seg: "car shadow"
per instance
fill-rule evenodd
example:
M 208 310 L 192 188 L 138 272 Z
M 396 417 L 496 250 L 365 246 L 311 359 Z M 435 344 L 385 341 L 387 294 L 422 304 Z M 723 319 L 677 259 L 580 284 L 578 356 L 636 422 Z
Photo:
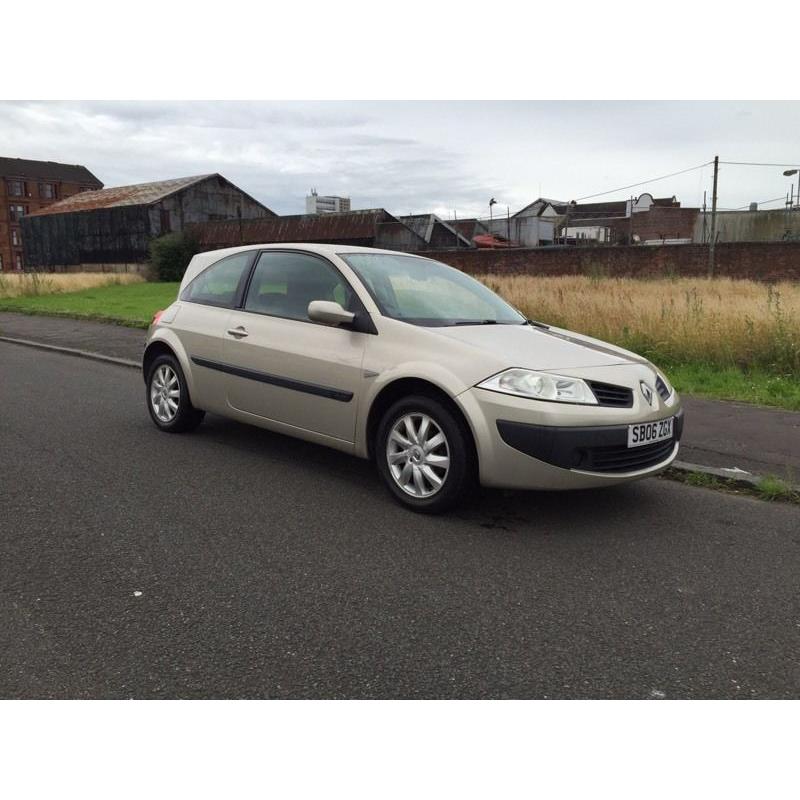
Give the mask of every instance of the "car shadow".
M 479 486 L 461 505 L 441 518 L 460 521 L 481 530 L 496 533 L 524 532 L 545 535 L 578 531 L 599 531 L 616 516 L 622 522 L 638 518 L 652 508 L 653 482 L 645 481 L 599 489 L 562 491 L 531 491 L 490 489 Z M 259 458 L 268 454 L 271 461 L 306 470 L 312 479 L 322 476 L 331 477 L 353 489 L 369 488 L 375 503 L 384 507 L 387 520 L 399 515 L 406 521 L 416 519 L 422 521 L 423 517 L 403 508 L 390 497 L 371 462 L 333 449 L 215 415 L 208 414 L 200 428 L 193 435 Z

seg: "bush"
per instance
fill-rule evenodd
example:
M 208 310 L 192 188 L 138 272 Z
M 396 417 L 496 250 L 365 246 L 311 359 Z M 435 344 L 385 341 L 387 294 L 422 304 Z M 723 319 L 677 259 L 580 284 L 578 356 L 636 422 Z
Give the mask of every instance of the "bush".
M 180 282 L 188 265 L 192 258 L 200 249 L 198 239 L 188 231 L 167 234 L 151 241 L 149 247 L 151 268 L 156 280 L 164 282 Z

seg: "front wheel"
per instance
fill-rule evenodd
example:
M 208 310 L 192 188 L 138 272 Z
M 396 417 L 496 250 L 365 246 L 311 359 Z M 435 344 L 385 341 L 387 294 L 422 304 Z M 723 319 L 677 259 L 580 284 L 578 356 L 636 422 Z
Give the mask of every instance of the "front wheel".
M 431 397 L 420 395 L 401 399 L 389 408 L 379 424 L 375 444 L 375 455 L 378 469 L 388 489 L 399 502 L 413 511 L 432 514 L 446 511 L 463 499 L 472 484 L 473 474 L 473 458 L 469 432 L 463 422 L 441 402 Z
M 157 357 L 151 364 L 146 384 L 146 397 L 148 410 L 153 421 L 161 431 L 174 433 L 195 430 L 203 420 L 204 412 L 194 408 L 191 403 L 184 374 L 176 358 L 172 355 L 164 354 Z

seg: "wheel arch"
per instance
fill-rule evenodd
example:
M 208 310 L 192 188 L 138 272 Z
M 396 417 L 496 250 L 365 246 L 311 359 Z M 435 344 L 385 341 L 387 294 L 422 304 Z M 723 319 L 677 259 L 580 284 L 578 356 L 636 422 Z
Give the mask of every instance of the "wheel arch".
M 158 356 L 164 354 L 171 355 L 176 358 L 178 357 L 174 350 L 164 340 L 157 340 L 150 342 L 146 347 L 142 359 L 142 370 L 143 378 L 146 382 L 152 364 Z
M 380 421 L 385 413 L 397 400 L 414 394 L 427 396 L 437 400 L 447 407 L 462 424 L 468 435 L 467 439 L 472 453 L 474 468 L 478 470 L 478 454 L 474 430 L 462 408 L 450 394 L 438 385 L 426 379 L 414 377 L 399 377 L 384 386 L 375 397 L 370 406 L 366 424 L 366 445 L 368 458 L 374 458 L 375 450 L 375 438 Z
M 194 386 L 193 375 L 188 355 L 173 331 L 159 329 L 145 347 L 142 359 L 142 375 L 146 383 L 149 369 L 155 358 L 162 354 L 167 354 L 175 357 L 180 365 L 189 389 L 190 396 L 194 395 Z

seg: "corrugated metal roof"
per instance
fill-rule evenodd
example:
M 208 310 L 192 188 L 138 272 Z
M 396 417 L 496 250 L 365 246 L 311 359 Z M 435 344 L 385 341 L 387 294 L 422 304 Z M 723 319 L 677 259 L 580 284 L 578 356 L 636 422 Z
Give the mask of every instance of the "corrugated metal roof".
M 320 215 L 294 215 L 247 220 L 217 221 L 204 223 L 196 227 L 201 245 L 208 246 L 288 242 L 341 242 L 374 239 L 377 223 L 398 221 L 383 209 L 368 209 L 345 212 L 328 213 Z
M 458 238 L 467 246 L 471 246 L 471 240 L 463 235 L 448 222 L 444 220 L 432 213 L 424 214 L 409 215 L 397 217 L 399 220 L 427 242 L 430 243 L 433 236 L 435 225 L 442 225 L 449 233 Z
M 196 183 L 215 176 L 211 174 L 166 180 L 119 187 L 111 187 L 94 191 L 81 192 L 34 213 L 30 216 L 75 212 L 121 206 L 149 205 Z
M 475 235 L 489 233 L 489 230 L 476 218 L 465 218 L 467 219 L 454 220 L 449 222 L 450 226 L 452 227 L 468 240 L 472 240 Z
M 16 178 L 28 178 L 47 181 L 47 180 L 74 183 L 79 183 L 92 186 L 102 187 L 103 183 L 96 178 L 85 166 L 79 165 L 64 164 L 56 162 L 32 160 L 18 158 L 0 157 L 0 176 Z

